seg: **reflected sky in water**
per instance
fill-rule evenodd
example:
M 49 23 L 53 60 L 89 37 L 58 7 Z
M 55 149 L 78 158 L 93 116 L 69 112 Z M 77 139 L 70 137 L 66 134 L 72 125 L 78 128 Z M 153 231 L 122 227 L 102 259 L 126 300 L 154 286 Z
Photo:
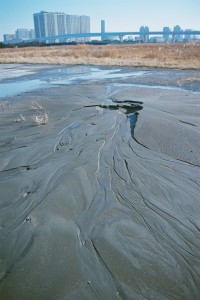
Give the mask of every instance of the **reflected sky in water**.
M 122 78 L 127 77 L 137 76 L 141 76 L 147 72 L 142 71 L 128 72 L 125 73 L 121 72 L 121 69 L 112 69 L 104 70 L 97 68 L 86 66 L 79 66 L 75 67 L 71 67 L 61 68 L 49 70 L 44 71 L 39 74 L 40 79 L 31 79 L 32 75 L 28 81 L 25 77 L 17 78 L 17 80 L 13 79 L 11 74 L 12 81 L 0 83 L 0 97 L 13 96 L 24 92 L 31 91 L 36 89 L 47 88 L 54 86 L 72 84 L 77 82 L 86 81 L 96 81 L 108 79 Z M 15 69 L 15 73 L 17 77 L 17 74 Z M 19 74 L 21 74 L 20 71 L 19 69 Z

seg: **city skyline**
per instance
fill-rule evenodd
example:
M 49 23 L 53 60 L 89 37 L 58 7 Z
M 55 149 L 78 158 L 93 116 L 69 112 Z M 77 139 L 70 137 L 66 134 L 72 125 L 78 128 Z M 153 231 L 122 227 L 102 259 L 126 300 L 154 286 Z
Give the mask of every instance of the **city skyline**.
M 3 34 L 12 34 L 18 28 L 34 28 L 33 18 L 33 14 L 43 10 L 55 12 L 63 12 L 72 15 L 86 15 L 90 16 L 91 22 L 91 32 L 100 32 L 102 19 L 106 21 L 106 31 L 130 31 L 138 29 L 141 25 L 146 25 L 152 30 L 159 30 L 166 26 L 173 28 L 174 26 L 178 24 L 185 29 L 189 29 L 200 30 L 200 25 L 199 18 L 200 4 L 199 0 L 177 0 L 174 4 L 174 1 L 170 0 L 166 3 L 161 3 L 157 0 L 148 1 L 146 0 L 141 1 L 123 0 L 111 0 L 107 1 L 103 0 L 87 0 L 83 1 L 69 0 L 57 0 L 56 2 L 44 0 L 35 0 L 34 2 L 27 0 L 22 0 L 18 2 L 11 0 L 4 1 L 0 0 L 0 40 L 3 41 Z M 26 8 L 26 13 L 24 13 L 24 8 Z

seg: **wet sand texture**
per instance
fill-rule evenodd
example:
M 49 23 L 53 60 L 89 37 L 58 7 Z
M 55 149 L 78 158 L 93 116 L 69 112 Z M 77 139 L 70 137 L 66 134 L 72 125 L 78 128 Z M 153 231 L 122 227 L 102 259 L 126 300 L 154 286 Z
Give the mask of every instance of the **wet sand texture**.
M 73 300 L 114 299 L 177 299 L 200 299 L 200 157 L 199 152 L 200 146 L 199 95 L 184 91 L 148 89 L 133 87 L 122 88 L 109 85 L 109 81 L 104 83 L 73 85 L 25 94 L 15 98 L 10 107 L 1 111 L 0 186 L 1 195 L 0 208 L 0 300 L 68 299 Z M 35 113 L 30 104 L 34 99 L 49 112 L 49 122 L 44 126 L 36 126 L 30 117 Z M 105 103 L 109 98 L 114 98 L 114 108 Z M 20 113 L 24 116 L 25 121 L 15 122 Z

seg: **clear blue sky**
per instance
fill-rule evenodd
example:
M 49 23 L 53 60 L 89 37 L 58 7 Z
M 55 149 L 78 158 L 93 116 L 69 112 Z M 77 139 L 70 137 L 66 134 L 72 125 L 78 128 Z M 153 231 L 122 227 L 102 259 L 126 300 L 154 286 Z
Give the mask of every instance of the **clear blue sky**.
M 3 33 L 14 33 L 17 28 L 34 28 L 33 21 L 33 13 L 39 12 L 42 10 L 54 12 L 64 12 L 68 14 L 87 15 L 91 17 L 91 32 L 100 32 L 100 22 L 102 18 L 106 21 L 106 31 L 133 31 L 138 30 L 141 25 L 145 25 L 149 26 L 150 30 L 159 30 L 168 25 L 171 28 L 178 24 L 184 29 L 193 29 L 200 30 L 200 0 L 118 0 L 0 0 L 0 40 L 3 40 Z

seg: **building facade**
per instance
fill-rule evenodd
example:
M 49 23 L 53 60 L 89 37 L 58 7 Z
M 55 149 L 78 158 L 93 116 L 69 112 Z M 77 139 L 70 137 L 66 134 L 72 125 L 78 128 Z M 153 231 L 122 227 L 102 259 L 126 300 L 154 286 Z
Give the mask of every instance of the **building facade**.
M 5 34 L 3 35 L 4 43 L 9 43 L 13 40 L 15 39 L 15 34 Z
M 84 16 L 80 16 L 80 33 L 90 33 L 90 17 L 86 16 L 82 15 Z M 88 37 L 86 37 L 81 39 L 83 40 L 81 41 L 85 42 L 90 41 L 90 38 Z
M 35 30 L 34 29 L 30 29 L 29 32 L 29 37 L 30 39 L 34 39 L 35 37 Z
M 140 40 L 143 42 L 148 42 L 149 38 L 149 33 L 148 35 L 149 31 L 149 27 L 147 26 L 141 26 L 140 29 Z
M 21 40 L 29 40 L 30 36 L 29 38 L 29 31 L 30 30 L 26 29 L 22 28 L 24 29 L 17 29 L 15 32 L 16 39 L 20 41 Z
M 48 12 L 41 11 L 40 13 L 36 13 L 33 15 L 34 21 L 35 33 L 35 37 L 37 38 L 53 36 L 69 34 L 88 33 L 90 33 L 90 17 L 86 16 L 68 15 L 64 13 L 60 13 Z M 57 43 L 67 41 L 63 39 L 62 40 L 56 39 L 57 40 L 51 40 L 46 42 L 49 43 Z M 89 40 L 89 38 L 79 38 L 78 41 L 85 41 Z M 76 39 L 71 39 L 70 41 L 74 40 L 78 40 Z
M 33 29 L 28 29 L 22 28 L 24 29 L 16 29 L 15 34 L 5 34 L 3 35 L 4 41 L 4 43 L 10 44 L 19 43 L 24 41 L 28 41 L 35 38 L 35 30 Z
M 184 39 L 182 34 L 181 34 L 183 30 L 181 28 L 179 25 L 175 25 L 177 26 L 174 26 L 173 31 L 176 32 L 176 36 L 175 34 L 174 39 L 175 42 L 180 42 L 184 40 L 182 39 Z
M 169 27 L 163 27 L 163 38 L 164 42 L 169 42 L 170 40 L 170 33 L 171 31 Z

